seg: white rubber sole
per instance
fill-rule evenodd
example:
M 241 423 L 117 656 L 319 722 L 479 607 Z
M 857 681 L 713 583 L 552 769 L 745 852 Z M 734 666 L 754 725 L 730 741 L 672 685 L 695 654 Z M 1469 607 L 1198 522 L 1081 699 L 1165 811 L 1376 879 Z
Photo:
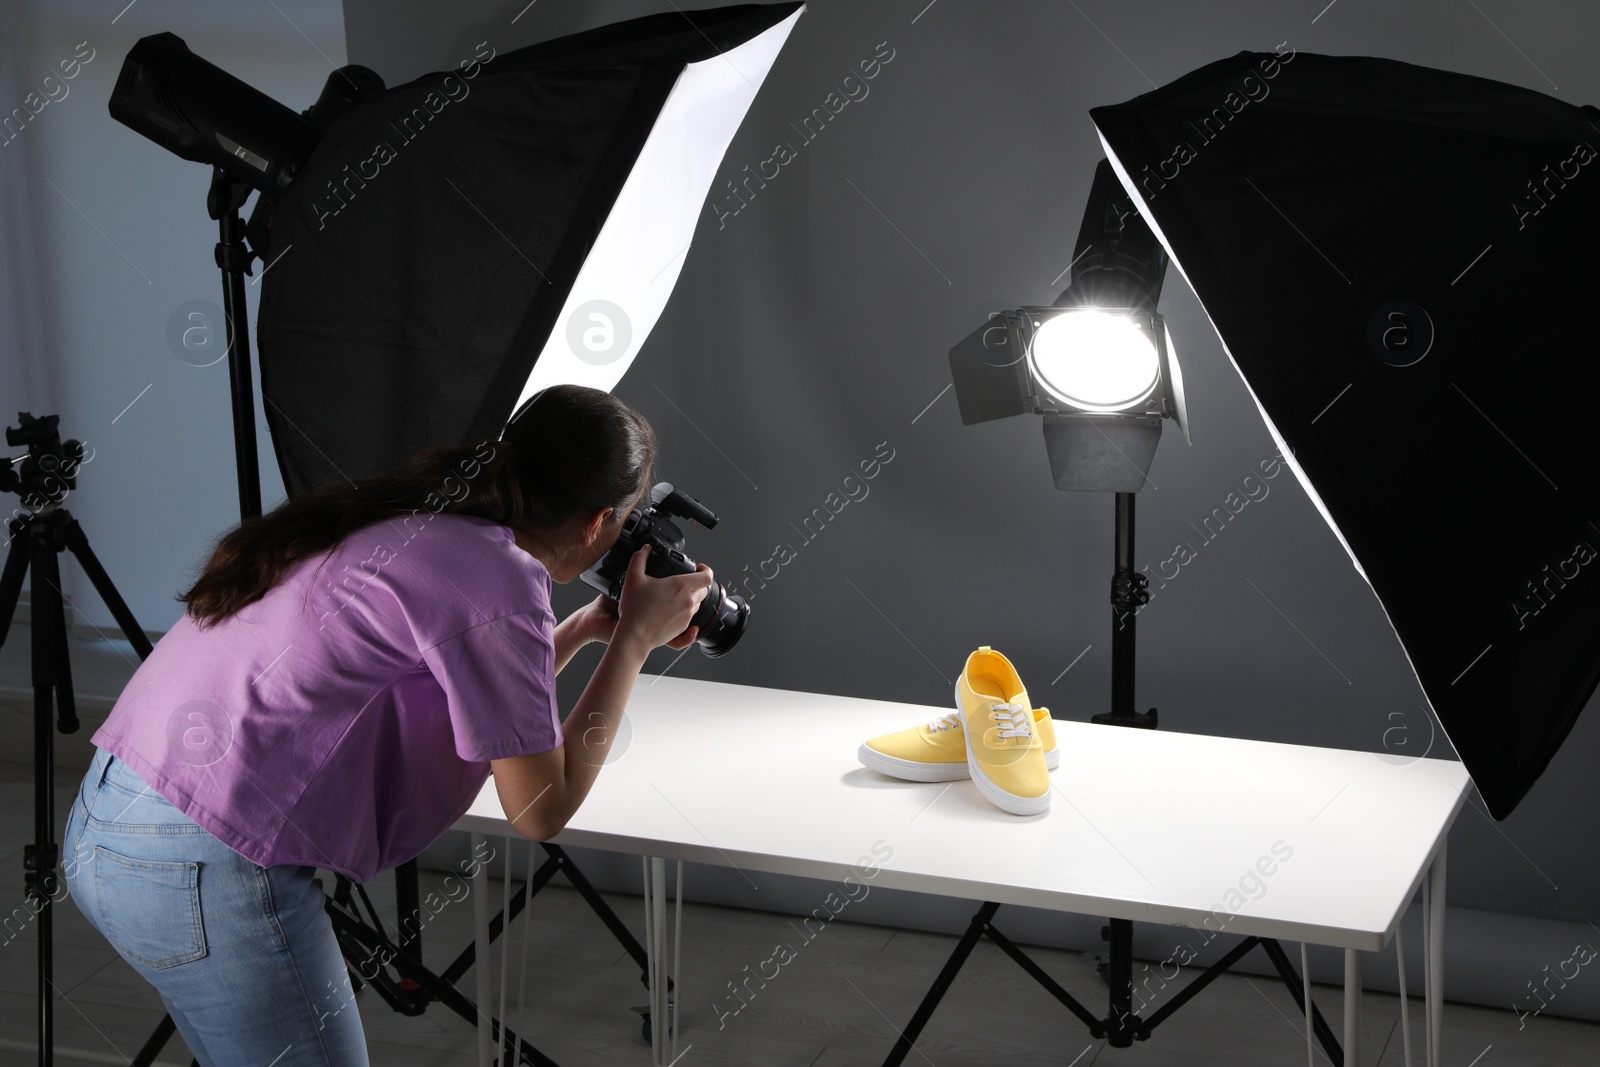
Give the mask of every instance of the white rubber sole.
M 948 763 L 931 763 L 908 760 L 890 756 L 875 750 L 863 743 L 858 750 L 858 759 L 866 767 L 885 775 L 910 781 L 934 783 L 953 781 L 971 777 L 966 762 Z
M 968 761 L 952 763 L 933 763 L 913 761 L 890 756 L 875 750 L 864 743 L 858 748 L 858 760 L 863 766 L 888 776 L 910 781 L 936 783 L 960 780 L 971 777 Z M 1059 747 L 1045 751 L 1046 767 L 1053 772 L 1059 766 L 1060 756 Z

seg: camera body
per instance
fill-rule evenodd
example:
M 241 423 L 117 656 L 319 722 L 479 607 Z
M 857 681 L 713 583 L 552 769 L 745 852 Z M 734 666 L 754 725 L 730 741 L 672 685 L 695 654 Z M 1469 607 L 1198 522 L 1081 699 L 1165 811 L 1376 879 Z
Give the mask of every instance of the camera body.
M 648 546 L 652 551 L 646 563 L 646 575 L 657 578 L 696 572 L 698 564 L 683 551 L 685 536 L 674 519 L 687 519 L 707 529 L 714 528 L 719 518 L 705 506 L 667 482 L 659 482 L 651 489 L 649 506 L 633 508 L 625 519 L 616 543 L 595 565 L 581 575 L 582 580 L 615 602 L 619 600 L 631 558 L 638 549 Z M 744 598 L 730 593 L 721 582 L 714 582 L 690 624 L 699 627 L 697 642 L 705 656 L 716 658 L 728 652 L 742 636 L 751 610 Z

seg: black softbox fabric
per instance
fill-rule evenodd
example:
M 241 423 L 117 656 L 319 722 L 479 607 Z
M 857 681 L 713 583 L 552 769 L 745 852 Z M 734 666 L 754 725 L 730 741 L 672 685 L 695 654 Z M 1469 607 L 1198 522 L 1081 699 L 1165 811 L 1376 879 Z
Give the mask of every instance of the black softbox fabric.
M 426 445 L 464 443 L 499 433 L 554 323 L 574 279 L 683 66 L 719 55 L 788 17 L 801 5 L 789 3 L 663 14 L 626 22 L 492 57 L 486 48 L 455 70 L 430 74 L 361 105 L 331 126 L 293 184 L 275 205 L 258 324 L 262 393 L 278 464 L 290 496 L 311 485 L 379 474 Z
M 1544 771 L 1600 680 L 1600 475 L 1587 396 L 1593 381 L 1596 274 L 1590 245 L 1600 225 L 1600 114 L 1525 89 L 1383 59 L 1241 53 L 1121 105 L 1090 112 L 1134 196 L 1198 296 L 1274 433 L 1287 445 L 1306 485 L 1378 596 L 1443 727 L 1496 819 L 1507 816 Z

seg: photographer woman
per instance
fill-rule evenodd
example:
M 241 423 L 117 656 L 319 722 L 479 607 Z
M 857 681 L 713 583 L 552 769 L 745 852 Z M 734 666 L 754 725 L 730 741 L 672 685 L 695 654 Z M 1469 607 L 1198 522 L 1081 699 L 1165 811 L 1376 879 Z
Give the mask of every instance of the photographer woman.
M 579 576 L 613 546 L 626 515 L 651 486 L 655 437 L 643 417 L 601 390 L 554 385 L 522 406 L 497 441 L 426 451 L 389 475 L 312 489 L 224 535 L 184 601 L 188 609 L 140 667 L 93 740 L 98 750 L 69 816 L 64 842 L 67 885 L 84 916 L 158 992 L 193 1053 L 205 1067 L 368 1064 L 364 1035 L 342 957 L 313 875 L 320 866 L 361 882 L 418 854 L 463 815 L 491 772 L 506 816 L 522 835 L 540 841 L 558 833 L 591 789 L 644 659 L 654 647 L 686 648 L 698 635 L 688 623 L 711 583 L 710 569 L 658 580 L 643 573 L 648 550 L 634 554 L 619 605 L 600 597 L 555 625 L 548 590 Z M 554 675 L 590 640 L 609 646 L 564 725 L 555 705 Z

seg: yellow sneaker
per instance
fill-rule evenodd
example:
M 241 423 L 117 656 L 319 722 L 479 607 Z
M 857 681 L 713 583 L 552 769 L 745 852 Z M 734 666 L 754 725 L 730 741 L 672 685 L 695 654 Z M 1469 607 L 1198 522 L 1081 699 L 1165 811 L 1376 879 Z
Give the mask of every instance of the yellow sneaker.
M 988 646 L 982 646 L 970 656 L 956 686 L 956 702 L 962 722 L 970 775 L 984 796 L 1003 810 L 1018 815 L 1040 814 L 1049 808 L 1050 780 L 1039 723 L 1017 672 L 1007 657 Z
M 858 759 L 865 767 L 889 776 L 917 782 L 946 782 L 970 777 L 964 730 L 959 712 L 953 712 L 925 724 L 869 739 L 858 749 Z M 1045 750 L 1046 766 L 1052 770 L 1058 766 L 1060 754 L 1057 748 L 1053 723 L 1047 708 L 1034 709 L 1036 729 Z

